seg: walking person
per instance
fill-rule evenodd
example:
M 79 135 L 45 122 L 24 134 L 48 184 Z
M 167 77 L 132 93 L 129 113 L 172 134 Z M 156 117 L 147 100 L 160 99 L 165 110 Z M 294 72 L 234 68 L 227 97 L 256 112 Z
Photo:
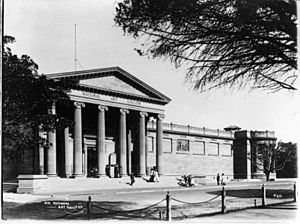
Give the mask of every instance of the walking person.
M 119 178 L 119 172 L 120 174 L 119 166 L 117 163 L 115 166 L 114 172 L 114 176 L 115 178 Z
M 154 173 L 154 178 L 155 182 L 159 182 L 158 172 L 155 170 Z
M 217 184 L 218 185 L 220 185 L 220 176 L 218 172 L 217 174 L 217 178 L 216 176 Z
M 225 180 L 224 173 L 222 173 L 221 180 L 221 185 L 225 185 Z
M 132 187 L 135 182 L 134 174 L 132 172 L 130 175 L 130 184 Z

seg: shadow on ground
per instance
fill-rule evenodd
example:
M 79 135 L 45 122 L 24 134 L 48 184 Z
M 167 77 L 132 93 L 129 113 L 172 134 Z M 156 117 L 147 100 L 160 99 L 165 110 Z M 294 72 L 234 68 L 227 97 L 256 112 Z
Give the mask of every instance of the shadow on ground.
M 8 220 L 15 219 L 45 219 L 49 220 L 64 219 L 74 219 L 83 220 L 90 219 L 113 220 L 131 220 L 136 221 L 149 220 L 166 220 L 166 211 L 165 200 L 151 206 L 142 205 L 134 202 L 116 201 L 93 201 L 92 211 L 88 217 L 87 208 L 87 201 L 76 201 L 84 205 L 83 209 L 72 210 L 60 209 L 59 208 L 46 206 L 44 202 L 39 202 L 24 204 L 20 204 L 8 202 L 3 202 L 3 218 Z M 213 195 L 220 195 L 205 202 L 193 203 L 178 203 L 181 201 L 172 201 L 172 216 L 173 220 L 180 220 L 190 218 L 195 218 L 209 216 L 213 216 L 221 213 L 221 191 L 206 192 Z M 242 189 L 240 190 L 226 190 L 227 199 L 226 200 L 226 206 L 229 211 L 236 211 L 253 207 L 253 198 L 261 198 L 261 189 Z M 287 203 L 283 201 L 293 198 L 293 190 L 289 189 L 267 189 L 267 198 L 269 203 Z
M 20 219 L 39 219 L 56 220 L 60 219 L 65 220 L 73 219 L 78 220 L 97 219 L 108 220 L 131 220 L 135 221 L 150 220 L 166 220 L 166 211 L 165 202 L 160 204 L 158 206 L 147 208 L 132 202 L 114 201 L 100 201 L 93 202 L 93 209 L 89 218 L 86 207 L 86 201 L 76 201 L 84 205 L 84 210 L 73 210 L 73 211 L 62 209 L 50 208 L 43 203 L 45 202 L 41 202 L 26 204 L 20 204 L 8 202 L 3 202 L 3 216 L 5 220 Z M 179 220 L 189 218 L 193 218 L 205 216 L 212 216 L 220 213 L 219 203 L 206 203 L 208 204 L 194 205 L 172 205 L 172 216 L 174 220 Z
M 61 209 L 50 207 L 46 205 L 42 202 L 23 204 L 19 204 L 10 202 L 3 202 L 3 217 L 8 220 L 15 219 L 48 219 L 52 220 L 57 219 L 88 219 L 88 215 L 86 207 L 86 201 L 76 201 L 83 204 L 84 206 L 83 210 L 71 210 Z M 137 203 L 118 201 L 103 201 L 101 202 L 93 202 L 93 207 L 91 215 L 91 219 L 99 218 L 113 220 L 111 219 L 122 220 L 144 220 L 159 219 L 159 215 L 158 208 L 151 208 L 144 211 L 128 211 L 141 206 L 136 204 Z M 152 214 L 157 213 L 154 215 Z
M 232 197 L 245 198 L 261 198 L 262 194 L 262 193 L 261 189 L 242 189 L 240 190 L 226 190 L 226 196 Z M 266 192 L 266 198 L 279 198 L 284 199 L 293 198 L 293 190 L 291 189 L 267 189 Z M 212 192 L 207 192 L 207 193 L 215 195 L 217 195 L 221 194 L 221 191 L 210 191 Z

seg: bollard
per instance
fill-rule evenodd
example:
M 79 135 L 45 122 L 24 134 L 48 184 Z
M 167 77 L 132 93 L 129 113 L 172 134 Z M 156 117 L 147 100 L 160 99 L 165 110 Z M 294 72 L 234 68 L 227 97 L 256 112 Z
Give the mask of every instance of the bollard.
M 168 190 L 166 197 L 166 209 L 167 213 L 166 215 L 167 221 L 172 221 L 171 212 L 171 194 L 170 196 L 169 192 Z
M 91 196 L 88 197 L 87 208 L 87 215 L 89 220 L 90 220 L 93 207 L 92 201 L 91 200 Z
M 296 182 L 294 182 L 294 202 L 297 202 L 297 195 Z
M 222 187 L 222 200 L 221 198 L 222 202 L 222 212 L 221 210 L 222 214 L 224 214 L 226 213 L 226 192 L 224 187 Z
M 159 219 L 161 222 L 162 218 L 162 210 L 159 210 Z
M 257 207 L 256 200 L 255 198 L 254 200 L 254 207 L 256 208 Z
M 265 207 L 266 205 L 266 190 L 264 184 L 262 186 L 262 207 Z

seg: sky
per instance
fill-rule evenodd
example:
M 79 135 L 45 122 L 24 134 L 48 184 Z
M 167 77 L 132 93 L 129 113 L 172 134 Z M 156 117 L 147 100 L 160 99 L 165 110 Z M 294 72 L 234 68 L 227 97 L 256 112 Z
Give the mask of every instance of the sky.
M 299 91 L 290 92 L 284 91 L 273 93 L 261 90 L 233 90 L 228 87 L 203 93 L 193 91 L 191 84 L 185 83 L 185 68 L 176 69 L 167 59 L 156 59 L 140 56 L 133 49 L 138 48 L 142 42 L 124 34 L 121 28 L 115 25 L 113 20 L 115 13 L 116 1 L 111 0 L 5 0 L 4 33 L 15 37 L 17 42 L 9 46 L 17 55 L 28 54 L 39 66 L 39 73 L 44 74 L 69 71 L 74 71 L 75 45 L 75 25 L 76 23 L 77 55 L 78 62 L 77 70 L 118 66 L 140 79 L 173 100 L 166 106 L 164 122 L 170 122 L 178 124 L 217 129 L 222 129 L 230 125 L 236 125 L 245 130 L 274 131 L 277 139 L 286 142 L 300 142 L 299 126 L 300 122 L 300 96 Z M 297 80 L 296 87 L 300 90 L 300 81 Z

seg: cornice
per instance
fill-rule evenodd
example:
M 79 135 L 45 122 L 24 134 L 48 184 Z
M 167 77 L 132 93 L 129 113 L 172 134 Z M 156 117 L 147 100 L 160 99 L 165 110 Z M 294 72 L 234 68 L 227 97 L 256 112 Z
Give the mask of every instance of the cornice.
M 141 99 L 149 101 L 150 100 L 154 102 L 159 103 L 164 105 L 170 102 L 172 100 L 166 96 L 153 88 L 134 76 L 119 67 L 115 66 L 115 67 L 102 68 L 98 69 L 94 69 L 78 71 L 58 73 L 46 74 L 46 77 L 50 79 L 75 79 L 79 80 L 92 78 L 109 76 L 110 75 L 114 75 L 122 80 L 130 83 L 133 87 L 137 87 L 138 89 L 142 89 L 152 97 L 143 97 L 138 95 L 132 94 L 127 94 L 122 92 L 100 88 L 91 87 L 89 86 L 80 84 L 77 88 L 89 88 L 90 90 L 94 90 L 99 91 L 108 92 L 116 94 L 130 96 Z

